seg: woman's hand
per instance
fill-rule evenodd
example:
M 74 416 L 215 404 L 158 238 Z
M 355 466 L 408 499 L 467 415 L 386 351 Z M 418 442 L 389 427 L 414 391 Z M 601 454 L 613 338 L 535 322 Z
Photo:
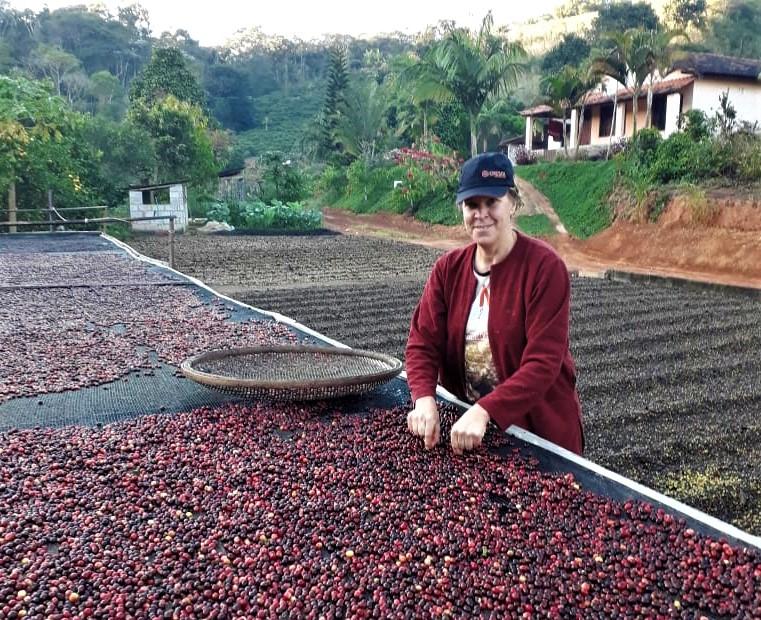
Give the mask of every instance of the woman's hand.
M 457 454 L 461 454 L 465 451 L 474 449 L 481 445 L 484 436 L 486 432 L 488 423 L 490 419 L 489 413 L 480 405 L 475 404 L 463 414 L 460 418 L 453 426 L 451 430 L 451 443 L 453 451 Z
M 436 402 L 434 397 L 425 397 L 418 399 L 415 403 L 415 408 L 409 412 L 407 418 L 408 428 L 411 433 L 424 439 L 424 444 L 426 449 L 430 449 L 439 443 L 440 435 L 440 418 Z

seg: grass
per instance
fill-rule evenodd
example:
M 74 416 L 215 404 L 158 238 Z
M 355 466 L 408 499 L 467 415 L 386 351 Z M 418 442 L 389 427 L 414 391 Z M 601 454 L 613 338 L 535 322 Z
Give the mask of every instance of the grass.
M 548 237 L 554 235 L 556 232 L 554 225 L 546 215 L 542 214 L 536 214 L 534 215 L 525 215 L 516 217 L 516 224 L 519 229 L 526 234 L 535 237 Z
M 582 239 L 589 237 L 608 227 L 612 221 L 612 213 L 606 199 L 613 189 L 616 176 L 615 163 L 611 161 L 599 162 L 581 161 L 583 162 L 558 162 L 537 164 L 525 166 L 517 166 L 515 171 L 518 176 L 530 182 L 549 199 L 555 211 L 570 234 Z

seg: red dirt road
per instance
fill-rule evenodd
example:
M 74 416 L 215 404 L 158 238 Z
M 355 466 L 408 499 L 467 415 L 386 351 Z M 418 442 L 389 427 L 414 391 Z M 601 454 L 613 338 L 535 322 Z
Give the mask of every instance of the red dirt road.
M 665 276 L 740 286 L 761 288 L 761 232 L 754 230 L 737 230 L 725 228 L 684 224 L 635 224 L 616 222 L 612 227 L 589 239 L 582 241 L 560 233 L 546 240 L 562 255 L 569 269 L 588 274 L 598 274 L 610 269 Z M 323 210 L 325 227 L 346 234 L 380 236 L 442 249 L 450 249 L 469 242 L 469 238 L 462 228 L 425 224 L 407 216 L 384 213 L 358 215 L 339 209 L 327 208 Z M 536 210 L 545 211 L 542 204 Z

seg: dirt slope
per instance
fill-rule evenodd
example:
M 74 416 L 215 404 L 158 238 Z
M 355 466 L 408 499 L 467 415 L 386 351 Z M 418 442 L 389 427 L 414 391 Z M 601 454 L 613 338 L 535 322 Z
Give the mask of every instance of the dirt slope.
M 618 221 L 608 229 L 583 242 L 561 232 L 548 239 L 561 255 L 570 269 L 588 273 L 597 273 L 611 269 L 761 288 L 761 200 L 752 195 L 742 196 L 725 191 L 709 194 L 710 218 L 703 217 L 699 223 L 694 221 L 693 212 L 684 200 L 677 198 L 669 203 L 657 223 L 637 224 Z M 357 215 L 341 210 L 328 208 L 324 210 L 325 227 L 345 233 L 388 237 L 448 250 L 469 241 L 461 227 L 438 226 L 425 224 L 410 217 L 385 213 Z M 546 198 L 528 183 L 521 180 L 521 190 L 524 197 L 524 214 L 545 213 L 554 223 L 560 223 Z

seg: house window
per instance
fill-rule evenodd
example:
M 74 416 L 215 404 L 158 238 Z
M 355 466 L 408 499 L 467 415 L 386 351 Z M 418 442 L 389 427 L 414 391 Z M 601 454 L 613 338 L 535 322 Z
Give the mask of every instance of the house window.
M 159 205 L 168 204 L 170 203 L 170 193 L 169 188 L 161 188 L 153 191 L 153 204 Z
M 612 103 L 600 105 L 600 119 L 598 137 L 607 137 L 611 135 L 611 129 L 613 118 L 614 107 Z
M 666 95 L 655 95 L 653 98 L 651 115 L 652 113 L 652 127 L 656 128 L 662 131 L 666 129 L 666 119 L 667 99 Z
M 144 205 L 148 205 L 152 204 L 151 191 L 149 190 L 143 190 L 142 193 L 142 204 Z

